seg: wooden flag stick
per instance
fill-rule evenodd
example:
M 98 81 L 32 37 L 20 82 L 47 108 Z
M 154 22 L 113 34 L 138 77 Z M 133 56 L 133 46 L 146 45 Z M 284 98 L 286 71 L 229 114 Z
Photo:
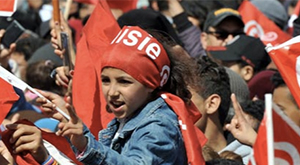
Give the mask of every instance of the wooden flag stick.
M 70 9 L 73 2 L 73 0 L 67 0 L 65 7 L 64 15 L 64 19 L 67 20 L 68 20 Z

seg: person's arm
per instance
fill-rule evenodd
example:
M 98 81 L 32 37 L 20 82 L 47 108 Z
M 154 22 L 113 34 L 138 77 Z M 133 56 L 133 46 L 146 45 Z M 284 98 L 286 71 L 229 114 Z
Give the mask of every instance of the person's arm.
M 178 0 L 169 0 L 169 12 L 171 15 L 176 26 L 176 29 L 178 33 L 180 40 L 184 43 L 184 47 L 191 57 L 199 57 L 206 54 L 205 51 L 202 46 L 200 38 L 201 36 L 201 32 L 199 28 L 195 26 L 188 20 L 188 16 L 187 14 L 182 7 Z
M 178 136 L 175 134 L 179 132 L 173 128 L 164 130 L 160 129 L 163 124 L 158 121 L 155 123 L 147 123 L 136 130 L 134 130 L 134 135 L 129 135 L 131 136 L 129 140 L 126 145 L 126 151 L 121 154 L 115 150 L 111 149 L 109 144 L 104 144 L 109 142 L 108 136 L 114 136 L 110 132 L 100 133 L 99 141 L 96 141 L 90 133 L 85 135 L 88 137 L 88 143 L 86 148 L 84 152 L 77 156 L 78 160 L 86 164 L 103 164 L 126 165 L 155 164 L 159 164 L 162 162 L 171 162 L 176 160 L 176 158 L 180 156 L 178 153 L 178 146 L 183 145 L 183 143 L 178 143 Z M 155 132 L 152 128 L 156 128 Z M 133 133 L 130 130 L 129 134 Z M 174 152 L 170 152 L 171 149 Z M 183 149 L 181 147 L 181 152 Z

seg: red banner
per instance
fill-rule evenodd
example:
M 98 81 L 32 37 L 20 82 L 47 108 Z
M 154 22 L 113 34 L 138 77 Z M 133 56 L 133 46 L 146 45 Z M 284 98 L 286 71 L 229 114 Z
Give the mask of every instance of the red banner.
M 88 21 L 83 30 L 82 36 L 80 40 L 77 45 L 77 50 L 74 75 L 73 80 L 73 103 L 75 107 L 76 111 L 78 115 L 83 121 L 91 131 L 95 137 L 98 137 L 98 133 L 101 129 L 105 128 L 108 123 L 114 116 L 106 111 L 106 102 L 102 93 L 101 86 L 101 79 L 100 77 L 101 73 L 100 69 L 102 54 L 106 48 L 118 33 L 120 30 L 120 28 L 112 14 L 106 1 L 107 0 L 100 0 L 96 6 Z
M 276 45 L 284 42 L 290 39 L 292 37 L 291 36 L 281 30 L 274 22 L 270 20 L 251 3 L 251 2 L 247 1 L 243 1 L 243 2 L 239 8 L 239 11 L 245 24 L 245 26 L 244 30 L 248 35 L 256 37 L 259 37 L 265 45 L 269 43 L 273 44 L 271 45 Z
M 254 157 L 250 158 L 249 164 L 247 165 L 253 164 L 259 165 L 278 164 L 294 164 L 292 165 L 300 164 L 300 129 L 291 119 L 286 116 L 282 110 L 281 111 L 277 105 L 273 105 L 272 116 L 272 120 L 271 120 L 273 127 L 269 127 L 268 126 L 266 112 L 264 118 L 260 125 L 258 134 L 254 147 L 253 145 Z M 273 133 L 273 141 L 269 142 L 272 138 L 267 138 L 270 133 L 270 128 L 272 129 Z M 273 158 L 268 154 L 275 154 Z M 274 149 L 271 152 L 270 152 L 270 149 Z M 267 145 L 271 144 L 271 146 Z
M 4 17 L 11 16 L 16 9 L 17 4 L 17 0 L 0 0 L 0 16 L 6 16 Z
M 137 4 L 138 0 L 107 0 L 107 2 L 110 8 L 114 9 L 118 9 L 122 10 L 123 13 L 127 12 L 133 9 L 136 9 L 137 8 Z M 96 5 L 97 4 L 99 0 L 75 0 L 76 2 L 83 3 L 92 4 Z
M 275 47 L 267 46 L 267 51 L 277 67 L 282 77 L 290 90 L 298 105 L 299 107 L 300 105 L 300 92 L 299 94 L 300 88 L 300 40 L 300 36 L 297 36 L 286 42 L 282 44 Z

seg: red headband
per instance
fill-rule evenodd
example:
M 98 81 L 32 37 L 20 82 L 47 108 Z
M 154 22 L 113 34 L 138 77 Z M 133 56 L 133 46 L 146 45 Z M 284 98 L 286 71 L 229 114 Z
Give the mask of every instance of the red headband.
M 161 87 L 166 83 L 169 77 L 170 71 L 170 62 L 167 54 L 163 47 L 156 39 L 146 32 L 140 28 L 136 26 L 124 26 L 123 28 L 116 37 L 111 43 L 106 50 L 103 55 L 102 61 L 101 70 L 106 67 L 111 67 L 123 70 L 125 72 L 130 75 L 138 81 L 148 87 L 154 89 L 160 86 Z

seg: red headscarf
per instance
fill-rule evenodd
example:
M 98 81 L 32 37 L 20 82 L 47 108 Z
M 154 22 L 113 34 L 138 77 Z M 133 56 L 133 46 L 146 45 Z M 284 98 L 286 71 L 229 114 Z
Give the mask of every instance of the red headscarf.
M 160 86 L 162 86 L 167 82 L 170 72 L 170 62 L 168 56 L 163 47 L 156 39 L 146 32 L 140 28 L 136 26 L 125 26 L 119 33 L 115 39 L 111 43 L 111 44 L 104 53 L 102 63 L 102 69 L 105 67 L 112 67 L 120 69 L 129 74 L 138 81 L 144 85 L 150 88 L 154 89 Z
M 112 67 L 123 70 L 125 72 L 130 75 L 142 84 L 152 89 L 156 89 L 158 87 L 162 87 L 168 80 L 170 73 L 170 61 L 166 52 L 161 44 L 152 36 L 140 28 L 135 26 L 131 27 L 129 26 L 125 26 L 111 43 L 103 54 L 101 70 L 106 67 Z M 202 154 L 201 146 L 205 144 L 207 140 L 204 135 L 194 124 L 201 116 L 200 112 L 198 110 L 194 105 L 195 104 L 188 105 L 181 99 L 177 96 L 170 93 L 164 92 L 161 96 L 165 101 L 173 110 L 177 114 L 181 130 L 183 136 L 188 159 L 189 165 L 204 165 L 205 163 Z

